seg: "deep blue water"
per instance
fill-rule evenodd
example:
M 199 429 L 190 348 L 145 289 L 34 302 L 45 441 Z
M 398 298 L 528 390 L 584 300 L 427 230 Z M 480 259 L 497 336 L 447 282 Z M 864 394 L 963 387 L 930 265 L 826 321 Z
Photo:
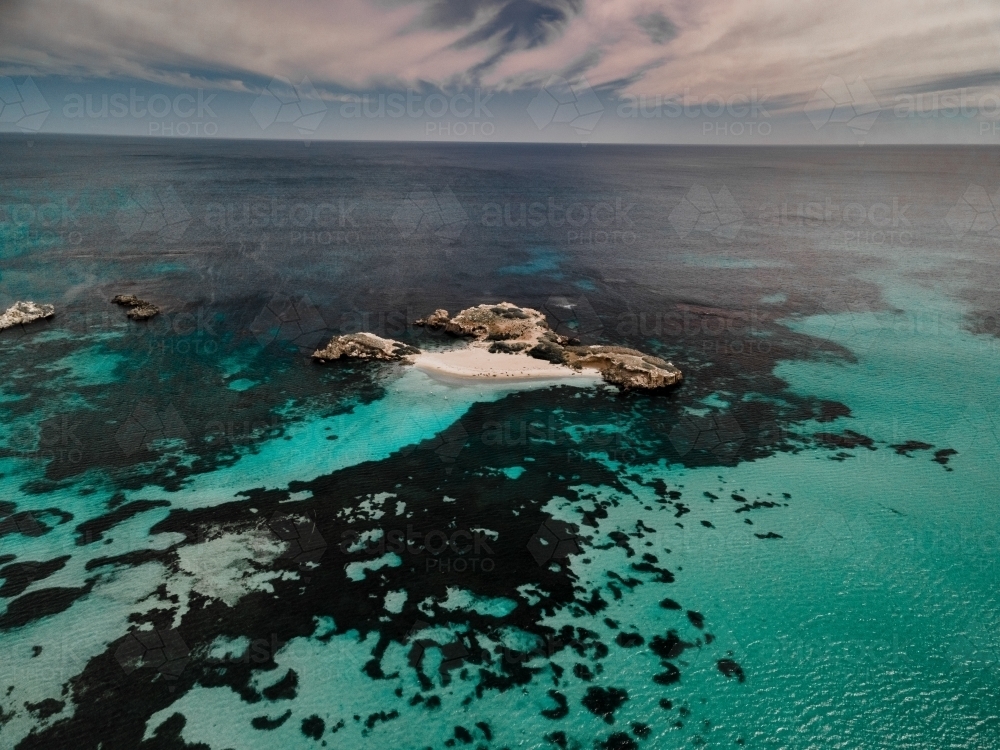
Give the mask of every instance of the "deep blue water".
M 0 647 L 0 738 L 6 747 L 523 747 L 994 747 L 999 743 L 996 489 L 1000 448 L 999 242 L 998 153 L 985 149 L 715 149 L 585 146 L 262 143 L 4 137 L 0 142 L 0 309 L 24 298 L 57 306 L 54 320 L 0 333 Z M 666 394 L 622 394 L 612 387 L 483 387 L 439 383 L 397 364 L 314 366 L 307 354 L 332 335 L 364 329 L 426 347 L 449 342 L 411 323 L 429 312 L 504 300 L 543 310 L 556 330 L 593 342 L 629 345 L 672 359 L 686 374 L 683 386 Z M 164 310 L 146 325 L 129 321 L 109 298 L 135 292 Z

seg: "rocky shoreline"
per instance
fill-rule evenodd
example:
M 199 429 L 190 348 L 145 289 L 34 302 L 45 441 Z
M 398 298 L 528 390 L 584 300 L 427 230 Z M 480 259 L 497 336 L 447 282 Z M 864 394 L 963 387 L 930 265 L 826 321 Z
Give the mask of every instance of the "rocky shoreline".
M 471 373 L 465 356 L 465 366 L 454 368 L 453 374 L 460 377 L 526 377 L 551 377 L 561 366 L 577 373 L 585 369 L 597 370 L 605 381 L 623 389 L 656 390 L 680 384 L 683 373 L 669 361 L 626 347 L 593 345 L 585 346 L 575 339 L 560 335 L 551 329 L 543 314 L 533 309 L 503 302 L 495 305 L 481 305 L 463 310 L 451 318 L 446 310 L 439 309 L 414 324 L 472 340 L 466 349 L 455 352 L 476 355 L 475 365 Z M 318 361 L 347 359 L 402 361 L 420 366 L 421 356 L 430 357 L 414 347 L 368 333 L 357 333 L 336 337 L 311 356 Z M 439 363 L 447 354 L 435 356 L 437 370 L 448 370 Z M 541 361 L 531 370 L 524 362 L 529 358 Z M 520 368 L 510 368 L 512 356 L 523 362 Z M 559 367 L 544 367 L 542 362 Z

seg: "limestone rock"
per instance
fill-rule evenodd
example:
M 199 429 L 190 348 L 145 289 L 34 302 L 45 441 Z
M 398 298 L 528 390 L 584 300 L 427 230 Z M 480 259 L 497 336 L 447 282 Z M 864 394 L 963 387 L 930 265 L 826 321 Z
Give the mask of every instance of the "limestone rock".
M 402 359 L 407 356 L 419 353 L 419 349 L 394 340 L 383 338 L 367 332 L 360 332 L 336 337 L 330 340 L 325 347 L 313 353 L 312 357 L 319 361 L 330 361 L 345 358 L 349 359 L 395 361 Z
M 680 383 L 683 378 L 682 372 L 670 362 L 629 348 L 612 346 L 575 346 L 566 348 L 568 356 L 568 365 L 576 367 L 591 367 L 600 371 L 604 380 L 625 389 L 651 390 L 669 387 Z
M 0 331 L 18 325 L 24 325 L 39 320 L 53 317 L 55 313 L 54 306 L 46 304 L 37 304 L 31 301 L 18 301 L 0 316 Z
M 116 295 L 110 302 L 128 308 L 126 315 L 133 320 L 142 321 L 147 320 L 157 315 L 160 311 L 158 307 L 146 301 L 139 298 L 135 295 Z
M 431 314 L 414 322 L 416 326 L 422 326 L 433 329 L 444 329 L 450 321 L 448 311 L 443 309 L 437 309 Z
M 498 341 L 529 338 L 541 331 L 549 328 L 544 316 L 538 311 L 528 308 L 522 308 L 506 302 L 495 305 L 481 305 L 464 310 L 452 318 L 445 328 L 446 331 L 455 335 L 468 336 L 481 340 Z

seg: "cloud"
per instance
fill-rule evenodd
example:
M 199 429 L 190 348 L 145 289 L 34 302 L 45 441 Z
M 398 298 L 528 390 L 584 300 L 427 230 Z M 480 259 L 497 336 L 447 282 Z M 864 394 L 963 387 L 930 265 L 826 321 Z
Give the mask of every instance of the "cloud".
M 768 99 L 770 112 L 783 106 L 801 109 L 827 77 L 863 78 L 882 102 L 901 92 L 931 91 L 954 86 L 996 86 L 1000 63 L 1000 12 L 994 2 L 930 0 L 915 7 L 910 0 L 842 0 L 832 7 L 826 0 L 611 0 L 287 0 L 279 4 L 262 0 L 35 0 L 31 3 L 0 1 L 0 74 L 127 78 L 190 86 L 208 82 L 220 88 L 253 89 L 275 76 L 299 80 L 305 75 L 326 93 L 412 86 L 472 84 L 504 90 L 541 87 L 552 75 L 586 78 L 591 87 L 632 95 L 673 97 L 746 95 L 753 89 Z
M 234 82 L 255 78 L 268 80 L 277 75 L 354 89 L 423 81 L 443 82 L 459 77 L 483 59 L 483 51 L 456 47 L 468 29 L 430 29 L 418 23 L 423 7 L 412 4 L 385 6 L 362 0 L 339 0 L 335 3 L 297 0 L 277 4 L 263 0 L 177 0 L 167 3 L 144 0 L 40 0 L 6 9 L 0 23 L 0 57 L 8 69 L 15 67 L 25 73 L 131 78 L 183 85 L 195 70 L 205 77 Z
M 494 65 L 499 59 L 513 51 L 538 47 L 557 37 L 573 16 L 581 10 L 584 0 L 434 0 L 424 13 L 424 19 L 429 26 L 435 28 L 467 28 L 467 33 L 454 45 L 461 50 L 479 45 L 491 52 L 472 70 L 477 73 Z
M 649 36 L 651 41 L 655 44 L 663 44 L 672 39 L 677 35 L 677 26 L 659 11 L 636 17 L 635 21 Z

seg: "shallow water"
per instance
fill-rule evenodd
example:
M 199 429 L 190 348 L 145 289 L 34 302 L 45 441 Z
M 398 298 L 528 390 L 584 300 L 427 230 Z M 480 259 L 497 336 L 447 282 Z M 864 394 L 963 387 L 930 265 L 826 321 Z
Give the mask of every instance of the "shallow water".
M 0 334 L 1 645 L 0 736 L 5 746 L 32 747 L 542 747 L 994 747 L 999 740 L 997 603 L 1000 342 L 996 335 L 998 246 L 990 235 L 949 219 L 971 183 L 993 186 L 997 155 L 977 149 L 675 149 L 671 148 L 198 143 L 6 138 L 0 142 L 0 305 L 27 298 L 57 305 L 55 320 Z M 504 299 L 544 310 L 555 328 L 593 342 L 631 345 L 671 358 L 687 376 L 678 391 L 652 396 L 585 384 L 453 385 L 398 365 L 316 366 L 310 348 L 333 334 L 363 329 L 433 348 L 442 340 L 410 324 L 425 313 Z M 675 210 L 700 189 L 728 190 L 741 211 L 692 223 Z M 422 191 L 454 195 L 463 213 L 414 225 L 401 210 Z M 106 300 L 132 291 L 164 308 L 149 325 L 134 324 Z M 136 233 L 131 220 L 143 190 L 174 208 Z

